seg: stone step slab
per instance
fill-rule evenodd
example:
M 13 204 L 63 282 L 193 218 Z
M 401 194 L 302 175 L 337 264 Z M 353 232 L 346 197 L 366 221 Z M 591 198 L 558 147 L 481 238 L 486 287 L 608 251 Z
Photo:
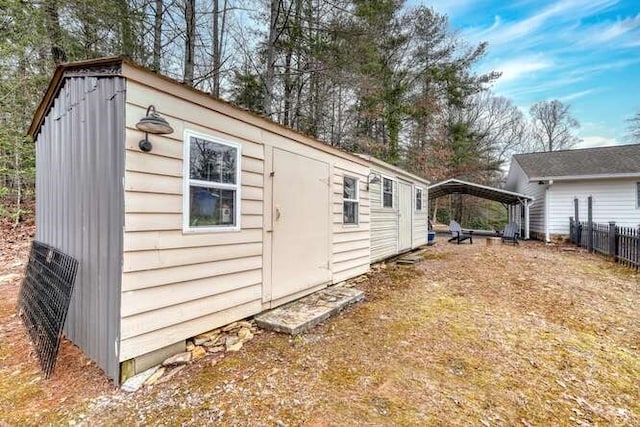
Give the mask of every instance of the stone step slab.
M 292 335 L 297 335 L 313 327 L 344 309 L 348 306 L 364 300 L 364 292 L 355 288 L 339 287 L 329 287 L 278 308 L 268 311 L 257 316 L 254 319 L 258 327 Z

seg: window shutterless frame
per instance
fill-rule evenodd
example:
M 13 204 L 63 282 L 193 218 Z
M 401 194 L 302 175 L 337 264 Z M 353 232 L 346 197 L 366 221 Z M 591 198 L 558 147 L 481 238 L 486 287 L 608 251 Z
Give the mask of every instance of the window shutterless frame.
M 348 176 L 343 176 L 343 225 L 359 225 L 359 179 L 354 177 Z M 355 210 L 354 221 L 349 221 L 349 222 L 345 220 L 346 209 L 344 208 L 349 204 L 355 205 Z M 355 190 L 355 198 L 350 198 L 345 195 L 345 191 L 346 183 L 348 180 L 353 182 L 353 186 Z
M 241 227 L 241 162 L 242 158 L 241 145 L 218 137 L 201 133 L 186 129 L 184 132 L 183 149 L 183 233 L 190 233 L 212 232 L 233 231 L 239 231 Z M 193 179 L 190 176 L 191 152 L 190 148 L 191 146 L 192 138 L 196 138 L 235 149 L 236 153 L 235 164 L 235 184 Z M 231 225 L 218 225 L 195 227 L 190 225 L 190 193 L 192 185 L 206 188 L 224 190 L 231 190 L 235 191 L 234 198 L 234 212 L 235 224 Z
M 418 211 L 422 211 L 423 209 L 423 195 L 424 193 L 423 188 L 415 186 L 415 210 Z
M 394 207 L 395 180 L 387 176 L 381 175 L 380 192 L 380 206 L 384 208 L 389 208 L 393 209 Z M 391 206 L 385 206 L 384 197 L 385 193 L 391 195 Z M 391 192 L 385 192 L 385 180 L 391 182 Z

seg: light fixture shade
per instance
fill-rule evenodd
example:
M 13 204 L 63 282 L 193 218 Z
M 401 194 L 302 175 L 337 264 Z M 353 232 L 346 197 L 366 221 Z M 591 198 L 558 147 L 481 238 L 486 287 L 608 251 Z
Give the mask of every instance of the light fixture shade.
M 157 113 L 156 113 L 154 105 L 150 105 L 147 110 L 147 115 L 143 118 L 136 124 L 136 128 L 141 131 L 152 134 L 170 134 L 174 132 L 173 128 L 169 124 L 166 120 Z

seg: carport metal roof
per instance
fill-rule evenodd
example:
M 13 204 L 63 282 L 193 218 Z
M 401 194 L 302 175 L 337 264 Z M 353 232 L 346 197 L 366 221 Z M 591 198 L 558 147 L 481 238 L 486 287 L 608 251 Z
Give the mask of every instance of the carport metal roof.
M 510 205 L 527 202 L 530 204 L 534 199 L 533 197 L 518 193 L 496 188 L 473 183 L 455 179 L 449 179 L 435 184 L 428 187 L 429 199 L 434 199 L 451 194 L 467 194 L 481 198 L 495 201 Z

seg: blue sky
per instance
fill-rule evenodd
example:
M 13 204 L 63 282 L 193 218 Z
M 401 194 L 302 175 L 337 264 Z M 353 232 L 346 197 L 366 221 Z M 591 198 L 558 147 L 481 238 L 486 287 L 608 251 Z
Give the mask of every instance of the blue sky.
M 573 114 L 582 123 L 578 133 L 583 140 L 579 147 L 590 147 L 624 143 L 627 124 L 625 120 L 640 110 L 640 0 L 514 0 L 510 1 L 492 0 L 439 0 L 431 1 L 409 0 L 408 6 L 422 3 L 448 15 L 452 26 L 469 43 L 489 41 L 489 54 L 478 66 L 478 71 L 495 70 L 504 73 L 492 89 L 497 94 L 511 98 L 525 113 L 537 100 L 558 99 L 571 105 Z

